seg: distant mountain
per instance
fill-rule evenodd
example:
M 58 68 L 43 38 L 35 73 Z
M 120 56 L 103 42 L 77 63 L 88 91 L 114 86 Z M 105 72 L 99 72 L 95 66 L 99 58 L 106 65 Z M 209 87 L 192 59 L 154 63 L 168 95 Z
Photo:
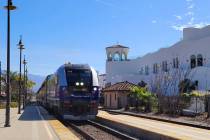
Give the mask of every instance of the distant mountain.
M 30 74 L 28 76 L 30 80 L 31 80 L 37 84 L 33 87 L 33 91 L 36 92 L 40 87 L 45 78 L 45 76 L 38 75 Z

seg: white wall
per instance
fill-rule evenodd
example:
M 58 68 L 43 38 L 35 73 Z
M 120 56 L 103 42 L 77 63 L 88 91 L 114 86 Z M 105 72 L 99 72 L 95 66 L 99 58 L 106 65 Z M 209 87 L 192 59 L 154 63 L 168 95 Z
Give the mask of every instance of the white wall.
M 157 63 L 162 65 L 162 61 L 167 61 L 170 69 L 172 68 L 173 58 L 178 57 L 180 63 L 183 68 L 189 69 L 190 65 L 190 56 L 195 55 L 202 54 L 204 61 L 204 66 L 193 69 L 191 73 L 192 80 L 198 80 L 199 83 L 198 88 L 200 90 L 210 90 L 210 25 L 202 29 L 197 29 L 191 30 L 185 29 L 184 40 L 180 41 L 168 48 L 163 48 L 153 53 L 148 54 L 140 58 L 135 59 L 128 61 L 106 61 L 106 83 L 110 82 L 113 84 L 117 82 L 126 81 L 132 82 L 136 84 L 142 80 L 148 82 L 154 77 L 153 70 L 153 64 Z M 145 75 L 145 73 L 139 74 L 141 68 L 145 69 L 146 64 L 149 66 L 149 75 Z M 195 31 L 199 31 L 198 35 L 194 35 L 198 32 Z

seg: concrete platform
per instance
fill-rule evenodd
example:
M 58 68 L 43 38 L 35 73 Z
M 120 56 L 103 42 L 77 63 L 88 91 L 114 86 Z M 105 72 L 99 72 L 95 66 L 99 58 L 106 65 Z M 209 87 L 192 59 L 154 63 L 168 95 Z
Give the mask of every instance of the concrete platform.
M 0 139 L 3 140 L 73 140 L 78 139 L 74 134 L 69 131 L 66 127 L 52 116 L 48 115 L 47 111 L 46 111 L 41 107 L 39 107 L 35 105 L 31 105 L 31 106 L 26 107 L 25 111 L 22 114 L 18 115 L 17 112 L 17 108 L 11 109 L 11 127 L 6 128 L 4 127 L 5 115 L 5 110 L 3 109 L 0 110 Z
M 208 130 L 197 128 L 186 126 L 175 124 L 164 122 L 153 120 L 136 117 L 127 115 L 115 114 L 111 114 L 107 112 L 103 111 L 99 111 L 98 115 L 98 118 L 106 119 L 105 122 L 106 122 L 110 121 L 113 126 L 117 124 L 114 123 L 117 123 L 120 127 L 124 129 L 128 129 L 128 131 L 132 131 L 136 133 L 141 133 L 142 137 L 142 138 L 151 139 L 166 139 L 185 140 L 210 140 L 210 130 Z

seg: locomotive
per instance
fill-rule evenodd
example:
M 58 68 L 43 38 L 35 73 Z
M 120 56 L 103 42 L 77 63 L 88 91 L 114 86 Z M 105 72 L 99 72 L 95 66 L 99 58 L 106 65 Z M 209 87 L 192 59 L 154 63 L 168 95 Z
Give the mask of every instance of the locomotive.
M 69 63 L 61 66 L 58 69 L 54 74 L 47 76 L 37 93 L 37 99 L 38 103 L 57 114 L 66 120 L 83 120 L 94 119 L 98 112 L 99 92 L 99 88 L 98 77 L 97 73 L 93 68 L 88 65 L 78 64 L 73 64 Z

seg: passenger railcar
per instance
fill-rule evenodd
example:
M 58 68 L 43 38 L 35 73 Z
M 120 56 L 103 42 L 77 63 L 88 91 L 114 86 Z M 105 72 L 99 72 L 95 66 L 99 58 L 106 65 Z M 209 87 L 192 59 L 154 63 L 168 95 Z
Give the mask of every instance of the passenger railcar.
M 70 64 L 65 64 L 58 68 L 55 74 L 49 75 L 47 76 L 42 85 L 38 91 L 37 95 L 37 99 L 39 103 L 48 109 L 54 112 L 59 114 L 63 119 L 76 120 L 81 120 L 94 119 L 98 112 L 99 91 L 98 76 L 96 72 L 93 68 L 88 65 Z

